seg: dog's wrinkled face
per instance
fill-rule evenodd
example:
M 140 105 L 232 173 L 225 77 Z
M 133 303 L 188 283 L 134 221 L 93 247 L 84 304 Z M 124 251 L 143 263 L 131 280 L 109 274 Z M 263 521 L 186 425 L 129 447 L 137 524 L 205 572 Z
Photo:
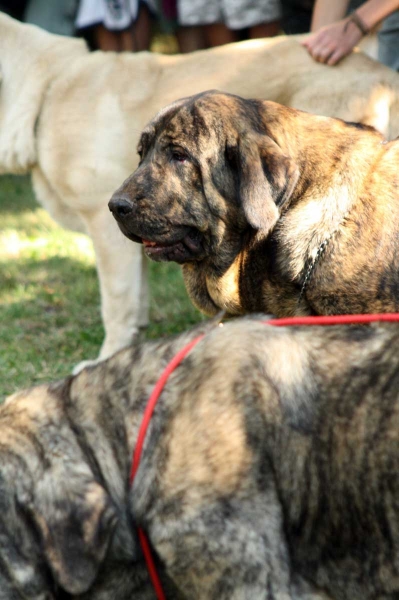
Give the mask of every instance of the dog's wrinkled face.
M 242 237 L 246 230 L 260 230 L 267 234 L 279 218 L 279 209 L 289 196 L 296 180 L 291 163 L 268 133 L 264 123 L 264 103 L 215 92 L 206 93 L 180 100 L 161 111 L 142 133 L 138 149 L 141 159 L 138 169 L 115 193 L 109 205 L 123 233 L 130 239 L 144 244 L 147 255 L 154 260 L 169 260 L 181 263 L 223 255 L 228 259 L 240 251 Z

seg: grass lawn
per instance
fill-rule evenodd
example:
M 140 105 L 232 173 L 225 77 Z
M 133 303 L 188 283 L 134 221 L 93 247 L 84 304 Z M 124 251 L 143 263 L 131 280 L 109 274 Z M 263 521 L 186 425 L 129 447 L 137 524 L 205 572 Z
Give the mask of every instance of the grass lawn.
M 69 374 L 73 366 L 83 359 L 96 357 L 103 338 L 103 331 L 99 308 L 100 302 L 93 250 L 89 238 L 60 228 L 36 202 L 28 177 L 0 176 L 0 402 L 11 392 L 30 385 L 59 378 Z M 174 264 L 150 263 L 150 286 L 151 292 L 150 325 L 145 335 L 149 337 L 158 337 L 183 330 L 202 318 L 187 298 L 179 267 Z

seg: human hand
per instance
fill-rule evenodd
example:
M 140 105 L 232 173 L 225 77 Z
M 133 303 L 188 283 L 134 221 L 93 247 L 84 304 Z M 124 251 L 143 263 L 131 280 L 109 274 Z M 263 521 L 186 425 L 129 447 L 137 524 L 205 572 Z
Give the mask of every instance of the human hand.
M 344 19 L 330 25 L 323 27 L 305 39 L 302 43 L 314 60 L 331 66 L 336 64 L 343 58 L 351 52 L 361 39 L 363 35 L 357 25 L 352 21 L 350 17 Z

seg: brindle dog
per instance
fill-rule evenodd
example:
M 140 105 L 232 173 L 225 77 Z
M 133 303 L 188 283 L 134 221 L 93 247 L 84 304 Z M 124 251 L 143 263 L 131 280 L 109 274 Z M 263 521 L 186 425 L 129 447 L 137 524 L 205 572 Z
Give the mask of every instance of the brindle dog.
M 279 328 L 263 322 L 263 316 L 231 320 L 221 328 L 209 322 L 172 339 L 131 346 L 108 360 L 54 385 L 44 385 L 13 395 L 0 410 L 0 600 L 41 600 L 75 598 L 86 600 L 149 600 L 155 597 L 137 546 L 135 525 L 145 528 L 155 551 L 167 600 L 302 600 L 328 598 L 339 600 L 396 599 L 399 593 L 399 326 Z M 170 358 L 201 332 L 206 333 L 169 379 L 153 415 L 137 477 L 131 490 L 128 482 L 132 450 L 150 391 Z
M 394 311 L 399 310 L 399 141 L 386 143 L 381 135 L 371 128 L 334 119 L 316 116 L 267 101 L 246 100 L 236 96 L 214 92 L 208 92 L 175 102 L 159 113 L 143 132 L 139 147 L 141 164 L 112 197 L 110 207 L 124 234 L 132 240 L 143 243 L 148 256 L 156 260 L 172 260 L 182 264 L 186 286 L 193 303 L 208 315 L 223 308 L 233 315 L 262 310 L 279 316 Z

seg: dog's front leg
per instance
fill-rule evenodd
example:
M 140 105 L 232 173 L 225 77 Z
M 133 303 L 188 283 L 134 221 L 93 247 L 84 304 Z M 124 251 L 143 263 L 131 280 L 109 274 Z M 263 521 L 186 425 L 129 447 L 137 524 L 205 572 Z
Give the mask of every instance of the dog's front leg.
M 117 225 L 110 214 L 105 202 L 104 207 L 96 212 L 79 213 L 85 224 L 87 231 L 93 242 L 100 285 L 101 299 L 101 310 L 105 331 L 105 337 L 99 356 L 99 360 L 105 359 L 130 343 L 140 327 L 148 325 L 148 292 L 147 265 L 140 246 L 127 240 L 120 231 Z M 86 366 L 82 362 L 74 371 L 78 372 L 80 366 Z
M 215 503 L 204 504 L 201 510 L 192 511 L 190 507 L 182 505 L 180 518 L 175 511 L 176 520 L 167 519 L 153 520 L 150 527 L 150 535 L 156 549 L 165 563 L 167 571 L 185 598 L 201 600 L 292 600 L 290 589 L 290 569 L 289 560 L 281 525 L 280 507 L 275 501 L 262 495 L 257 501 L 249 500 L 245 502 L 224 498 Z

